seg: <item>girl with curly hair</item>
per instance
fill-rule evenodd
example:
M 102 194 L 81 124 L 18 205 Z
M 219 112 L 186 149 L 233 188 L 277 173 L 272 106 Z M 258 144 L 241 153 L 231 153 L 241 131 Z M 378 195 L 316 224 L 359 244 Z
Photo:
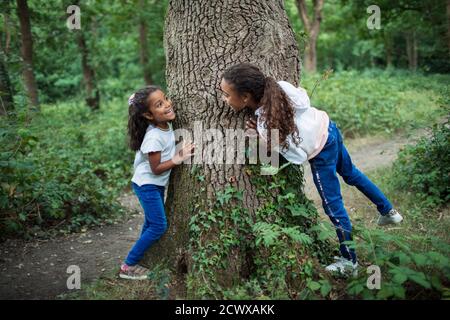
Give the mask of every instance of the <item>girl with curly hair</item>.
M 130 251 L 126 259 L 120 268 L 119 277 L 124 279 L 137 280 L 147 279 L 149 270 L 139 264 L 145 253 L 167 230 L 167 222 L 164 207 L 164 192 L 172 169 L 193 155 L 194 144 L 185 144 L 180 150 L 176 151 L 174 131 L 171 123 L 176 117 L 172 102 L 158 86 L 148 86 L 137 91 L 131 95 L 128 101 L 129 110 L 128 127 L 129 146 L 135 153 L 132 187 L 144 211 L 144 222 L 140 237 Z
M 241 63 L 228 68 L 223 74 L 220 86 L 223 93 L 223 100 L 237 112 L 247 107 L 255 113 L 256 121 L 252 120 L 247 122 L 247 129 L 256 129 L 261 137 L 271 146 L 269 131 L 275 129 L 279 131 L 279 139 L 276 150 L 287 160 L 295 164 L 301 164 L 309 160 L 315 185 L 321 197 L 324 210 L 335 227 L 340 245 L 341 257 L 335 257 L 336 262 L 326 267 L 326 271 L 344 273 L 351 272 L 355 275 L 358 265 L 355 250 L 347 245 L 347 241 L 352 240 L 352 224 L 343 203 L 337 172 L 347 184 L 355 186 L 376 205 L 380 215 L 378 221 L 379 225 L 395 224 L 400 223 L 403 219 L 379 188 L 355 167 L 345 146 L 339 129 L 326 113 L 311 106 L 306 90 L 300 87 L 296 87 L 285 81 L 275 81 L 272 77 L 267 77 L 254 65 L 247 63 Z

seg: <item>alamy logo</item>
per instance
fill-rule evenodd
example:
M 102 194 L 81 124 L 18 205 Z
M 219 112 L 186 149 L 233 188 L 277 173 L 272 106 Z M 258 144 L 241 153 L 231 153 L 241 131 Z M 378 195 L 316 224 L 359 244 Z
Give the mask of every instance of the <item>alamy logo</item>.
M 381 271 L 379 266 L 375 265 L 372 265 L 367 268 L 367 274 L 371 274 L 370 275 L 367 280 L 366 284 L 368 289 L 372 290 L 375 289 L 379 290 L 381 287 Z
M 66 273 L 71 274 L 68 278 L 66 283 L 69 290 L 77 289 L 81 289 L 81 271 L 79 266 L 75 265 L 71 265 L 67 268 Z
M 377 29 L 377 30 L 381 29 L 381 11 L 379 6 L 375 5 L 372 5 L 367 8 L 367 13 L 371 14 L 371 15 L 367 20 L 366 24 L 368 29 L 371 30 Z
M 229 129 L 221 130 L 214 128 L 204 128 L 202 121 L 194 121 L 194 125 L 192 130 L 180 128 L 174 130 L 175 140 L 182 140 L 176 147 L 178 149 L 182 146 L 182 142 L 194 142 L 196 146 L 193 159 L 188 159 L 184 161 L 185 164 L 208 165 L 223 165 L 246 164 L 246 158 L 249 164 L 257 164 L 258 162 L 263 165 L 260 170 L 261 175 L 273 175 L 277 173 L 279 168 L 279 157 L 277 153 L 278 149 L 279 133 L 277 129 L 270 130 L 270 149 L 275 151 L 270 153 L 267 147 L 267 142 L 256 134 L 252 135 L 247 133 L 241 129 Z
M 67 18 L 66 24 L 68 29 L 71 30 L 75 30 L 73 29 L 80 30 L 81 28 L 81 11 L 78 5 L 71 5 L 69 7 L 68 5 L 66 12 L 71 15 Z

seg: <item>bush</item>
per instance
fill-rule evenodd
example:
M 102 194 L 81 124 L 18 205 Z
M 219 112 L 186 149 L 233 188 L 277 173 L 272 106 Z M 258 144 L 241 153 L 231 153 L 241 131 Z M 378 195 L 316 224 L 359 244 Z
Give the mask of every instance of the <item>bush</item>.
M 423 126 L 434 122 L 439 115 L 440 100 L 447 94 L 441 91 L 443 87 L 448 89 L 449 75 L 435 75 L 427 76 L 398 71 L 368 70 L 363 72 L 351 71 L 341 71 L 334 74 L 322 76 L 318 74 L 305 74 L 300 84 L 306 88 L 311 98 L 311 104 L 327 112 L 332 120 L 336 122 L 343 133 L 347 136 L 351 136 L 378 133 L 390 133 L 407 128 L 409 126 Z
M 366 256 L 381 272 L 381 281 L 379 290 L 371 289 L 367 286 L 371 273 L 361 268 L 358 277 L 349 281 L 347 285 L 347 294 L 353 297 L 368 299 L 435 299 L 448 298 L 448 288 L 450 276 L 449 260 L 450 246 L 441 239 L 436 237 L 416 235 L 394 234 L 379 229 L 371 230 L 356 228 L 354 233 L 357 238 L 356 246 L 360 255 Z M 429 248 L 424 251 L 424 247 Z
M 435 207 L 447 204 L 450 199 L 450 156 L 449 152 L 450 148 L 450 126 L 447 118 L 445 123 L 434 125 L 430 136 L 422 138 L 416 145 L 405 147 L 399 154 L 399 158 L 394 164 L 394 177 L 393 182 L 397 188 L 413 192 L 418 201 L 423 203 L 424 207 Z
M 0 230 L 2 238 L 14 236 L 46 236 L 45 232 L 52 230 L 57 231 L 64 227 L 64 232 L 78 230 L 81 226 L 96 224 L 116 217 L 123 212 L 116 200 L 119 193 L 128 183 L 130 177 L 132 154 L 127 150 L 125 137 L 126 131 L 126 110 L 120 103 L 112 103 L 99 112 L 93 112 L 83 105 L 75 103 L 65 103 L 57 105 L 49 106 L 44 105 L 41 112 L 34 115 L 31 121 L 27 120 L 29 116 L 26 111 L 20 111 L 8 119 L 1 119 L 0 142 L 2 146 L 0 153 L 0 205 L 1 211 Z

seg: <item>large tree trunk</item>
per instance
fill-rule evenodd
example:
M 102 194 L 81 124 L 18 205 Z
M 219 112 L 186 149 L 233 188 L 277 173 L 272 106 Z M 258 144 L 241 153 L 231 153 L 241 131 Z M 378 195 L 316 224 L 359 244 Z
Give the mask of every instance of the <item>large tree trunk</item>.
M 147 35 L 148 37 L 147 26 L 147 22 L 142 14 L 146 8 L 146 0 L 139 0 L 140 17 L 139 18 L 139 39 L 140 61 L 144 76 L 145 84 L 150 85 L 153 83 L 149 66 L 149 60 L 148 55 L 149 53 Z
M 89 51 L 84 37 L 83 32 L 79 32 L 78 37 L 78 45 L 81 53 L 82 61 L 81 59 L 83 73 L 83 77 L 86 91 L 86 103 L 92 110 L 96 110 L 100 108 L 100 99 L 99 92 L 96 86 L 95 77 L 95 70 L 91 67 L 89 58 Z
M 305 30 L 308 35 L 308 43 L 305 51 L 304 66 L 306 71 L 311 72 L 316 72 L 317 68 L 317 55 L 316 51 L 317 41 L 320 29 L 320 24 L 322 20 L 322 11 L 324 3 L 324 0 L 313 0 L 313 16 L 311 17 L 308 16 L 307 8 L 305 0 L 297 0 L 296 2 L 300 17 L 303 23 Z
M 25 0 L 17 0 L 17 11 L 20 23 L 21 37 L 22 41 L 22 45 L 21 50 L 23 62 L 23 74 L 25 85 L 27 90 L 31 105 L 37 108 L 39 104 L 38 99 L 38 92 L 33 70 L 33 47 L 30 20 L 30 16 L 27 1 Z
M 207 135 L 205 129 L 216 128 L 222 133 L 227 129 L 243 129 L 247 113 L 236 114 L 222 102 L 219 87 L 222 72 L 228 67 L 239 62 L 250 62 L 256 64 L 269 76 L 298 84 L 300 67 L 297 44 L 283 6 L 283 1 L 247 0 L 216 1 L 202 0 L 192 2 L 173 0 L 169 4 L 165 27 L 166 73 L 168 90 L 177 112 L 175 128 L 194 130 L 194 122 L 200 121 L 204 130 L 194 132 L 198 158 L 201 147 L 205 156 L 207 148 L 214 143 L 223 144 Z M 261 176 L 253 171 L 251 166 L 242 165 L 204 164 L 199 166 L 183 164 L 172 170 L 166 203 L 166 212 L 169 222 L 169 230 L 158 243 L 147 252 L 145 261 L 149 266 L 165 261 L 187 275 L 188 290 L 191 296 L 220 298 L 220 288 L 237 286 L 252 276 L 266 272 L 271 268 L 269 253 L 254 243 L 255 235 L 252 229 L 256 222 L 278 220 L 269 213 L 261 216 L 259 210 L 270 204 L 274 199 L 260 192 L 272 182 L 274 178 Z M 297 178 L 297 185 L 292 185 L 298 194 L 298 203 L 307 203 L 302 191 L 302 168 L 291 166 L 293 171 L 289 176 Z M 243 192 L 242 199 L 237 196 L 228 202 L 222 197 L 224 193 L 229 195 L 235 192 Z M 315 217 L 314 213 L 310 220 L 296 223 L 310 226 Z M 258 179 L 265 182 L 257 186 Z M 274 188 L 271 193 L 282 192 Z M 291 218 L 279 218 L 286 222 Z

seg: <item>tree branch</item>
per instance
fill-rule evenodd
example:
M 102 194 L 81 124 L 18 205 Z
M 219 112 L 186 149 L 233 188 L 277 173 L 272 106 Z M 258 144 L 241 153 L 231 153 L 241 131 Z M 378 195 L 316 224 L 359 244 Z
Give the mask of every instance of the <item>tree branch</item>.
M 314 14 L 312 26 L 311 30 L 312 36 L 316 38 L 319 32 L 320 25 L 322 18 L 322 11 L 324 4 L 324 0 L 315 0 L 313 1 L 314 5 Z
M 307 13 L 307 9 L 306 5 L 305 0 L 297 0 L 296 2 L 299 14 L 302 21 L 304 25 L 306 32 L 309 33 L 311 28 L 311 24 Z

